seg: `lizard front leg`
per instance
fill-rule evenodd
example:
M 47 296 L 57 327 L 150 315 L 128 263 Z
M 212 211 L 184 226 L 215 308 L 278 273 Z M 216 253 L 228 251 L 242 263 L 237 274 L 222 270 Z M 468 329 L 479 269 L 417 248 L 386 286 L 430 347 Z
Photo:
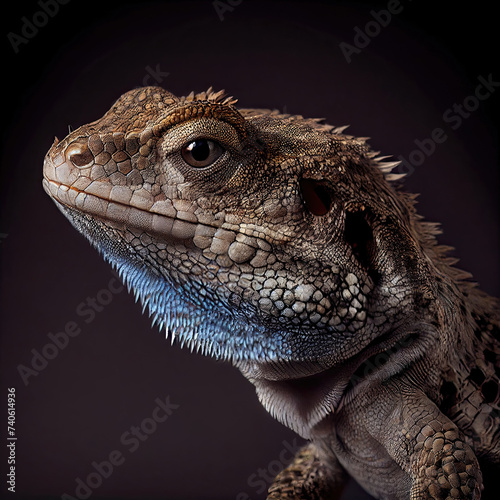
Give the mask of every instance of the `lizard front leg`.
M 268 491 L 267 500 L 335 500 L 339 498 L 344 488 L 347 478 L 347 474 L 337 461 L 328 460 L 328 466 L 319 456 L 318 449 L 311 443 L 299 450 L 290 465 L 278 474 Z
M 410 476 L 411 481 L 410 500 L 452 499 L 479 499 L 481 495 L 482 479 L 478 461 L 472 449 L 465 441 L 463 436 L 455 424 L 443 414 L 435 404 L 421 391 L 397 383 L 396 387 L 386 387 L 385 394 L 392 394 L 392 402 L 382 402 L 379 393 L 377 406 L 385 412 L 393 405 L 386 419 L 380 419 L 385 425 L 369 429 L 374 437 L 384 445 L 389 454 Z
M 477 458 L 459 430 L 420 389 L 399 382 L 391 382 L 376 385 L 367 390 L 359 391 L 355 397 L 345 402 L 336 414 L 331 416 L 316 427 L 315 438 L 328 457 L 335 457 L 346 471 L 351 476 L 371 495 L 381 500 L 479 500 L 482 488 L 482 477 Z
M 411 500 L 430 499 L 479 499 L 482 486 L 482 480 L 481 473 L 477 459 L 472 449 L 466 442 L 455 424 L 448 419 L 435 407 L 435 411 L 416 423 L 417 428 L 410 429 L 408 443 L 411 454 L 410 468 L 415 479 L 410 496 Z

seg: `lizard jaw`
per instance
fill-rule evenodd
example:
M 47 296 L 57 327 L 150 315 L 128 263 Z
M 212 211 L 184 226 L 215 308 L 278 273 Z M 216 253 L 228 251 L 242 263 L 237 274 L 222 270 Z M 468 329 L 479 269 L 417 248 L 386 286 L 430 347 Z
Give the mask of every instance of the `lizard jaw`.
M 48 179 L 43 178 L 43 187 L 53 199 L 59 209 L 78 231 L 82 233 L 113 267 L 130 290 L 134 291 L 135 297 L 143 304 L 143 312 L 147 309 L 154 322 L 172 341 L 199 353 L 226 361 L 237 362 L 243 359 L 275 360 L 290 356 L 291 352 L 286 343 L 270 338 L 264 326 L 250 327 L 245 318 L 230 313 L 230 308 L 226 307 L 210 308 L 210 293 L 202 294 L 203 290 L 186 290 L 167 273 L 162 273 L 149 263 L 145 257 L 121 241 L 120 229 L 124 222 L 110 217 L 104 218 L 89 212 L 93 204 L 108 202 L 93 195 L 88 195 L 84 198 L 88 203 L 85 212 L 80 209 L 74 201 L 79 194 L 78 190 Z M 178 232 L 166 232 L 170 240 L 188 244 L 196 225 L 187 221 L 173 220 L 172 224 L 178 224 Z M 129 216 L 135 217 L 143 229 L 152 229 L 145 226 L 152 217 L 166 217 L 150 214 L 130 206 Z M 116 241 L 112 241 L 103 231 L 104 224 L 107 231 L 113 230 Z
M 142 302 L 143 310 L 148 309 L 153 320 L 171 339 L 199 353 L 235 363 L 246 360 L 267 363 L 287 359 L 302 362 L 307 354 L 300 351 L 296 337 L 305 337 L 308 331 L 295 326 L 284 325 L 273 318 L 269 321 L 254 304 L 233 304 L 234 298 L 220 293 L 226 291 L 224 287 L 215 288 L 209 280 L 190 281 L 174 267 L 167 267 L 165 262 L 153 261 L 147 253 L 135 248 L 126 238 L 136 236 L 131 232 L 145 233 L 157 239 L 161 245 L 179 245 L 179 253 L 186 253 L 187 248 L 198 251 L 195 239 L 199 228 L 207 228 L 205 224 L 171 217 L 165 214 L 149 211 L 105 197 L 102 193 L 94 194 L 54 179 L 49 167 L 43 181 L 43 187 L 66 217 L 116 269 L 129 288 L 135 292 L 136 299 Z M 330 353 L 335 344 L 335 337 L 343 330 L 325 329 L 314 331 L 328 362 L 331 358 Z M 306 295 L 312 295 L 311 286 L 301 284 L 295 288 L 295 299 L 305 300 Z M 323 370 L 329 366 L 323 361 Z

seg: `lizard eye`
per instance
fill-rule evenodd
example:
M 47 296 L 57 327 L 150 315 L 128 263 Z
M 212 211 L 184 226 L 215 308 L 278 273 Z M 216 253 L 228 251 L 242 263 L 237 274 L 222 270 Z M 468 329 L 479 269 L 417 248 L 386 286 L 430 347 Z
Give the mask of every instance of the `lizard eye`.
M 65 152 L 66 158 L 73 163 L 74 166 L 81 168 L 91 166 L 92 162 L 93 164 L 94 157 L 88 146 L 87 142 L 80 142 L 76 141 L 69 145 Z
M 182 148 L 181 153 L 184 160 L 187 164 L 195 168 L 202 168 L 208 166 L 214 162 L 224 153 L 224 149 L 216 142 L 208 139 L 199 139 L 189 143 Z

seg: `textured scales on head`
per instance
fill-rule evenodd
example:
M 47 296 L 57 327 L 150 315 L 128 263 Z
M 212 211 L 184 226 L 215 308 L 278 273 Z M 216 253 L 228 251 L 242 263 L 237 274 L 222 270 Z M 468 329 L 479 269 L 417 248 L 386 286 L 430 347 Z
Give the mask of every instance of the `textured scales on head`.
M 336 488 L 348 472 L 368 491 L 379 498 L 477 498 L 482 482 L 477 459 L 500 466 L 499 407 L 500 322 L 497 301 L 483 294 L 436 240 L 439 225 L 423 221 L 415 209 L 415 196 L 402 191 L 403 174 L 393 173 L 398 163 L 369 149 L 367 139 L 344 134 L 346 128 L 273 110 L 235 108 L 236 99 L 213 89 L 179 98 L 156 86 L 126 92 L 101 119 L 77 129 L 51 147 L 44 164 L 44 188 L 67 218 L 115 268 L 160 329 L 192 350 L 234 363 L 255 386 L 260 401 L 275 418 L 316 444 L 297 459 L 298 477 L 279 476 L 273 491 L 282 493 L 292 485 L 302 492 Z M 312 477 L 323 477 L 325 483 L 308 484 Z

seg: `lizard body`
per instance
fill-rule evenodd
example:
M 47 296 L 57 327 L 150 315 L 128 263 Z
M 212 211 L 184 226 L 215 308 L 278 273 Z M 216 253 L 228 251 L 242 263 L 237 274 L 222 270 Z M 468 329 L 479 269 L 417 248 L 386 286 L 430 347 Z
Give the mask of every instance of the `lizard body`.
M 437 245 L 438 228 L 417 216 L 413 196 L 402 192 L 394 166 L 370 150 L 364 139 L 352 137 L 322 121 L 257 109 L 236 109 L 234 99 L 212 90 L 179 98 L 159 87 L 145 87 L 125 93 L 101 119 L 79 128 L 52 146 L 44 162 L 44 188 L 67 218 L 109 260 L 146 306 L 157 324 L 184 345 L 215 358 L 231 361 L 255 386 L 260 401 L 273 416 L 311 442 L 276 479 L 267 498 L 337 498 L 349 474 L 372 495 L 382 499 L 479 498 L 487 474 L 500 468 L 500 341 L 498 300 L 481 292 L 447 255 L 447 248 Z

